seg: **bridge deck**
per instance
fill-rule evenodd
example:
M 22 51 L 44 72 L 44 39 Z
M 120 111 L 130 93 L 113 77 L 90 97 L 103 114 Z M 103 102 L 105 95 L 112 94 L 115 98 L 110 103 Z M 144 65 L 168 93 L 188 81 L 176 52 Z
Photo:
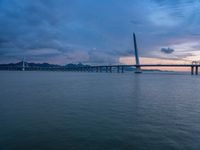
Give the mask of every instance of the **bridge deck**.
M 200 64 L 152 64 L 130 65 L 123 65 L 119 64 L 121 65 L 108 65 L 90 66 L 86 66 L 68 67 L 64 66 L 54 67 L 39 67 L 35 66 L 27 67 L 19 67 L 21 66 L 13 67 L 0 67 L 0 70 L 13 70 L 32 71 L 36 70 L 51 71 L 85 71 L 94 72 L 92 71 L 100 72 L 104 71 L 109 72 L 113 72 L 111 71 L 115 68 L 119 74 L 120 71 L 121 72 L 123 73 L 125 68 L 131 67 L 135 67 L 136 69 L 135 73 L 139 72 L 138 73 L 142 71 L 141 69 L 137 70 L 137 67 L 172 67 L 190 67 L 191 69 L 191 73 L 193 76 L 194 72 L 197 76 L 198 72 L 198 67 L 200 67 Z
M 119 67 L 117 66 L 124 67 L 192 67 L 196 66 L 200 67 L 200 64 L 141 64 L 139 65 L 106 65 L 92 66 L 90 67 Z

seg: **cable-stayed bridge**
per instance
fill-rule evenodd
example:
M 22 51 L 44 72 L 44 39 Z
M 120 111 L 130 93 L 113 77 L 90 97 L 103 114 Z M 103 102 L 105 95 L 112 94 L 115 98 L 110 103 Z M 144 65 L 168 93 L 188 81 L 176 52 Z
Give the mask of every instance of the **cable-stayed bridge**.
M 135 68 L 135 73 L 142 73 L 142 69 L 140 68 L 153 67 L 168 67 L 181 68 L 179 67 L 191 68 L 191 75 L 198 75 L 198 68 L 200 67 L 200 63 L 196 61 L 194 61 L 190 64 L 140 64 L 139 56 L 138 51 L 136 37 L 134 33 L 133 34 L 134 49 L 135 55 L 135 60 L 136 64 L 132 65 L 104 65 L 88 66 L 90 65 L 82 66 L 78 66 L 74 67 L 64 66 L 46 67 L 30 66 L 29 67 L 23 58 L 22 64 L 21 66 L 9 67 L 0 67 L 0 70 L 13 70 L 32 71 L 38 71 L 36 70 L 45 71 L 68 71 L 87 72 L 113 72 L 124 73 L 125 69 L 128 68 Z

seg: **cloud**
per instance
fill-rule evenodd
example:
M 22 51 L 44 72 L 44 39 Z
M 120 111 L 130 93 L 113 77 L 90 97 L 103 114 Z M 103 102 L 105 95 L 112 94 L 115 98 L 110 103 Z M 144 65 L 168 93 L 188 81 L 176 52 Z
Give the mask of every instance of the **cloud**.
M 92 64 L 114 64 L 118 62 L 118 57 L 114 56 L 116 55 L 108 54 L 107 52 L 99 51 L 95 49 L 93 49 L 88 52 L 89 58 L 87 62 L 87 63 L 91 63 L 92 61 Z
M 141 56 L 152 57 L 152 50 L 160 51 L 160 47 L 164 45 L 168 46 L 176 44 L 181 40 L 185 40 L 193 42 L 198 40 L 199 36 L 194 36 L 200 29 L 199 25 L 200 21 L 198 15 L 200 12 L 199 8 L 200 4 L 198 0 L 188 3 L 188 0 L 178 1 L 161 1 L 157 0 L 143 1 L 137 1 L 127 0 L 125 4 L 123 0 L 116 1 L 112 0 L 91 1 L 93 0 L 67 0 L 36 0 L 32 1 L 22 0 L 0 0 L 0 59 L 5 61 L 18 60 L 26 56 L 31 59 L 43 61 L 66 62 L 84 61 L 90 63 L 119 63 L 118 58 L 124 56 L 133 56 L 133 50 L 132 32 L 136 32 L 139 52 Z M 163 53 L 172 53 L 174 52 L 164 48 Z M 96 46 L 96 50 L 90 50 Z M 193 49 L 199 50 L 198 46 Z
M 175 50 L 171 48 L 161 48 L 161 52 L 167 54 L 172 54 Z

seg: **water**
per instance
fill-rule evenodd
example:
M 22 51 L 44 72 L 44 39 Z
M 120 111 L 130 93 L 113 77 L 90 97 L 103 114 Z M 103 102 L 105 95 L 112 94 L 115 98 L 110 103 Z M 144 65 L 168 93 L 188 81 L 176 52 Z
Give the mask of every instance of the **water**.
M 140 150 L 200 150 L 200 77 L 187 74 L 167 74 L 153 73 L 136 75 L 132 73 L 119 74 L 115 73 L 80 73 L 58 72 L 0 72 L 0 150 L 66 150 L 131 150 L 135 149 Z

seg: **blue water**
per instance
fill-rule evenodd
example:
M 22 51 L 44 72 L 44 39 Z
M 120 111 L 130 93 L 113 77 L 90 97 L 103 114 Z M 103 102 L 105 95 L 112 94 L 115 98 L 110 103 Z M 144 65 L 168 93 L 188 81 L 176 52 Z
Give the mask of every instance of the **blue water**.
M 200 150 L 200 76 L 192 76 L 188 74 L 182 74 L 168 73 L 164 74 L 158 73 L 146 73 L 137 75 L 133 73 L 118 74 L 116 73 L 80 73 L 58 72 L 0 72 L 0 150 L 136 150 Z

